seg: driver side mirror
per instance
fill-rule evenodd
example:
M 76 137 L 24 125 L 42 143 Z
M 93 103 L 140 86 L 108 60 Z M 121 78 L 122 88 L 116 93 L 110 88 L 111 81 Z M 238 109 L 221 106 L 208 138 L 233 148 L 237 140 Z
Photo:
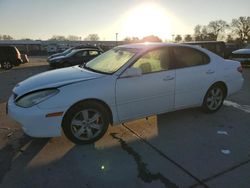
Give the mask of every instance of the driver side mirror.
M 142 75 L 142 70 L 139 68 L 131 67 L 127 69 L 121 76 L 121 78 L 136 77 L 138 77 Z

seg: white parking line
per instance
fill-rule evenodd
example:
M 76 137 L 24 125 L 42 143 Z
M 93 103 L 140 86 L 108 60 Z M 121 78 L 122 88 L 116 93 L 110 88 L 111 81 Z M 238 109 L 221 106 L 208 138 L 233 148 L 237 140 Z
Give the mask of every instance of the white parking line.
M 246 105 L 241 105 L 237 103 L 231 101 L 225 100 L 223 104 L 226 106 L 233 107 L 238 109 L 247 113 L 250 113 L 250 106 Z
M 221 149 L 221 152 L 226 155 L 230 154 L 232 152 L 228 149 Z
M 218 129 L 217 134 L 224 135 L 228 135 L 228 132 L 227 131 L 223 131 L 219 130 Z

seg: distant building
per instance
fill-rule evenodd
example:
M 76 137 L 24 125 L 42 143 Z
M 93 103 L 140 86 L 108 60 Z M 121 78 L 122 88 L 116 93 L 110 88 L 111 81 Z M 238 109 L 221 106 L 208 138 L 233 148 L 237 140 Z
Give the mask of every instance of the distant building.
M 119 42 L 113 41 L 57 41 L 49 40 L 45 41 L 37 40 L 0 40 L 0 45 L 12 45 L 17 47 L 21 53 L 27 54 L 30 55 L 46 55 L 54 53 L 63 51 L 71 47 L 73 47 L 81 45 L 86 45 L 97 46 L 101 47 L 104 51 L 108 50 L 116 46 L 117 45 L 122 45 L 124 41 L 117 41 Z
M 108 50 L 116 46 L 116 45 L 120 45 L 123 44 L 123 41 L 117 41 L 119 42 L 113 41 L 55 41 L 49 40 L 45 41 L 39 40 L 0 40 L 0 45 L 12 45 L 17 47 L 21 53 L 27 54 L 30 55 L 46 55 L 54 53 L 63 51 L 69 48 L 81 45 L 86 45 L 97 46 L 101 47 L 104 51 Z

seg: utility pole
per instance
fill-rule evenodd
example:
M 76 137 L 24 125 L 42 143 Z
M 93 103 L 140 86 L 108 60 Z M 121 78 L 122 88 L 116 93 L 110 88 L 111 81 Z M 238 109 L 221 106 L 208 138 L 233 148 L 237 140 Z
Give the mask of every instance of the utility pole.
M 118 33 L 116 33 L 116 46 L 118 46 Z
M 176 35 L 172 34 L 172 42 L 174 42 L 174 36 Z

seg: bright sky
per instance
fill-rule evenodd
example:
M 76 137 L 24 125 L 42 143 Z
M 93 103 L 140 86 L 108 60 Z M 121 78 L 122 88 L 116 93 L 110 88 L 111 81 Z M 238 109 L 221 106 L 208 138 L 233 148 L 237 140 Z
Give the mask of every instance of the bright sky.
M 88 34 L 95 33 L 99 35 L 101 40 L 115 40 L 115 33 L 118 33 L 118 40 L 121 40 L 128 36 L 136 36 L 140 38 L 146 35 L 154 34 L 163 39 L 170 39 L 172 34 L 192 34 L 194 26 L 198 24 L 206 24 L 212 20 L 222 19 L 230 23 L 232 19 L 241 16 L 250 16 L 250 0 L 153 0 L 62 0 L 0 0 L 0 34 L 8 34 L 18 39 L 24 38 L 41 39 L 47 39 L 54 35 L 76 35 L 85 38 Z

